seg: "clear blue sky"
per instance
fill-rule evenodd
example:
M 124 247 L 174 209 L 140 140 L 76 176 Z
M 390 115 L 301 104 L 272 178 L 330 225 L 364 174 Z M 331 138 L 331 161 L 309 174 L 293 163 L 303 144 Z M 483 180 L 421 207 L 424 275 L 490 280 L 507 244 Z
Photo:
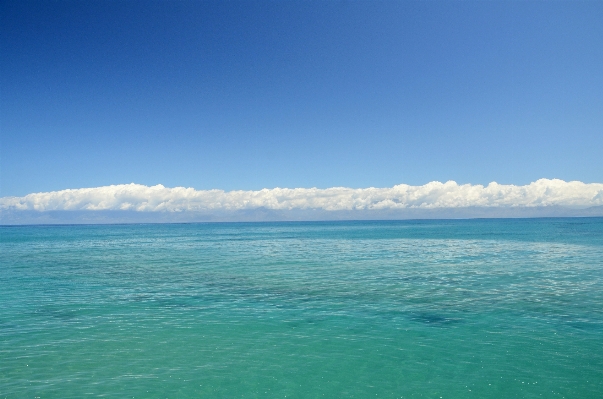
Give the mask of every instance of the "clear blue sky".
M 200 189 L 260 189 L 266 187 L 383 187 L 403 183 L 418 185 L 434 180 L 479 183 L 525 184 L 541 177 L 603 182 L 603 2 L 307 2 L 94 1 L 36 2 L 0 1 L 1 56 L 1 166 L 0 197 L 34 192 L 135 182 L 148 185 L 191 186 Z

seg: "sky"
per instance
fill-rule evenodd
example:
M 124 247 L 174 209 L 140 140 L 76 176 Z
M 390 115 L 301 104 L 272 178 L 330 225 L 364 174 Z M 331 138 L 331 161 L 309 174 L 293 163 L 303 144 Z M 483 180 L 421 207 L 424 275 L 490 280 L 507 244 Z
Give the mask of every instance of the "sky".
M 259 190 L 267 188 L 393 187 L 400 184 L 420 186 L 433 181 L 481 184 L 527 185 L 542 178 L 589 183 L 603 183 L 603 2 L 421 2 L 289 1 L 285 2 L 117 1 L 61 1 L 41 2 L 1 0 L 0 9 L 0 197 L 23 196 L 31 193 L 135 183 L 146 186 L 191 187 L 200 190 Z

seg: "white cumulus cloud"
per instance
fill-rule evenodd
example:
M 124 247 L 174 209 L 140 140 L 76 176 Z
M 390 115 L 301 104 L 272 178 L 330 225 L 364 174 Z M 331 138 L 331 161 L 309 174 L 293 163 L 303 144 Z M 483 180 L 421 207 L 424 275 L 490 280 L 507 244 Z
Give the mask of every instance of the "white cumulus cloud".
M 150 212 L 165 211 L 171 212 L 190 211 L 231 211 L 263 208 L 275 210 L 296 210 L 317 209 L 325 211 L 403 209 L 424 209 L 478 207 L 527 207 L 560 206 L 579 208 L 603 205 L 603 183 L 588 184 L 577 181 L 566 182 L 558 179 L 541 179 L 525 186 L 503 185 L 493 182 L 486 186 L 466 184 L 460 185 L 453 181 L 429 183 L 421 186 L 399 185 L 389 188 L 371 188 L 357 189 L 338 187 L 325 189 L 309 188 L 278 188 L 255 191 L 198 190 L 183 187 L 167 188 L 162 185 L 148 186 L 133 183 L 92 188 L 72 189 L 51 192 L 35 193 L 20 197 L 0 197 L 0 210 L 32 210 L 41 211 L 64 210 L 124 210 Z

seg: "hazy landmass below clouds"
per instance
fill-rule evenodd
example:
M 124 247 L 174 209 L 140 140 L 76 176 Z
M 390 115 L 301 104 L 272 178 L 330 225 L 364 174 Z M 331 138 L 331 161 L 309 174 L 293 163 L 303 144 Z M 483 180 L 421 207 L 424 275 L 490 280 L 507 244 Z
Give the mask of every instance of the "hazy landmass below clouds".
M 73 189 L 31 194 L 21 197 L 0 197 L 0 210 L 21 211 L 113 211 L 117 210 L 147 212 L 220 211 L 233 211 L 258 209 L 281 210 L 313 210 L 332 211 L 465 208 L 470 207 L 497 208 L 521 208 L 557 206 L 576 208 L 585 208 L 603 205 L 603 183 L 566 182 L 556 179 L 541 179 L 525 186 L 503 185 L 493 182 L 486 186 L 466 184 L 460 185 L 453 181 L 433 182 L 420 186 L 399 185 L 389 188 L 371 188 L 357 189 L 338 187 L 325 189 L 309 188 L 297 188 L 293 189 L 279 188 L 247 191 L 199 190 L 183 187 L 167 188 L 161 185 L 147 186 L 133 183 L 92 188 Z

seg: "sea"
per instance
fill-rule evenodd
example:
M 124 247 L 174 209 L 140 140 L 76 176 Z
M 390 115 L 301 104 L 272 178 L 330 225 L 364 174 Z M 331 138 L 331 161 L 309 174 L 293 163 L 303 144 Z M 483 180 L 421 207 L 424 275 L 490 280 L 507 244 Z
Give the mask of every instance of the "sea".
M 549 219 L 512 219 L 103 225 L 0 226 L 0 398 L 510 398 L 603 398 L 603 218 L 553 218 Z

